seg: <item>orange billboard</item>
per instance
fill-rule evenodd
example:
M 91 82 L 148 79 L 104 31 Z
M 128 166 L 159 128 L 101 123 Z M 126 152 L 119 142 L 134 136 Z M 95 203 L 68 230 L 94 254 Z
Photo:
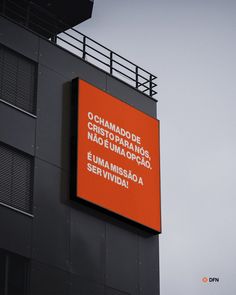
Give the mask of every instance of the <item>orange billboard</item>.
M 160 193 L 160 160 L 159 137 L 159 121 L 153 118 L 103 91 L 82 80 L 77 79 L 72 83 L 76 83 L 75 108 L 76 115 L 72 118 L 76 119 L 75 132 L 76 143 L 73 148 L 76 154 L 73 160 L 75 165 L 75 188 L 74 190 L 76 197 L 87 201 L 158 232 L 161 232 Z

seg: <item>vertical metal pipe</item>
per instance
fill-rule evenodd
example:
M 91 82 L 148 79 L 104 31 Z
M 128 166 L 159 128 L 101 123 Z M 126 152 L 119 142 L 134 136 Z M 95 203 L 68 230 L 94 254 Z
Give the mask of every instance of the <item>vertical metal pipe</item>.
M 136 76 L 135 80 L 136 82 L 136 86 L 137 90 L 139 85 L 137 84 L 139 84 L 138 79 L 139 76 L 138 71 L 138 67 L 137 65 L 135 69 Z
M 51 41 L 54 43 L 57 43 L 57 35 L 55 35 L 51 37 Z
M 83 36 L 83 51 L 82 58 L 85 59 L 86 55 L 86 36 Z
M 150 97 L 152 97 L 152 96 L 153 90 L 152 92 L 153 85 L 152 80 L 152 76 L 150 73 L 149 84 Z
M 113 53 L 114 52 L 110 51 L 110 73 L 112 76 L 113 72 Z

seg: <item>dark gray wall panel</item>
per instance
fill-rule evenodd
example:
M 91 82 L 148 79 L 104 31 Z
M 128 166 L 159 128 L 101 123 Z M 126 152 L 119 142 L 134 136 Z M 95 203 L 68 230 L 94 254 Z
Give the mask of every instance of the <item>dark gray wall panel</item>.
M 70 104 L 71 94 L 70 96 L 71 86 L 70 81 L 63 76 L 58 74 L 51 70 L 43 66 L 39 66 L 38 90 L 37 119 L 36 144 L 36 156 L 51 163 L 68 170 L 69 158 L 70 136 L 69 128 L 70 120 L 69 113 L 70 115 Z
M 40 52 L 39 56 L 40 64 L 44 65 L 65 76 L 71 79 L 78 77 L 102 89 L 106 90 L 106 74 L 94 66 L 86 62 L 72 54 L 71 54 L 60 48 L 46 41 L 41 39 L 40 42 Z
M 31 245 L 32 217 L 30 217 L 18 212 L 0 205 L 0 247 L 7 250 L 30 258 L 31 249 Z
M 56 268 L 47 266 L 34 261 L 33 260 L 31 267 L 31 271 L 30 294 L 33 295 L 68 295 L 69 293 L 69 275 L 67 272 L 61 271 Z
M 104 295 L 104 286 L 93 282 L 91 281 L 86 280 L 75 275 L 71 275 L 71 288 L 70 295 Z
M 105 295 L 129 295 L 130 293 L 125 292 L 118 290 L 112 288 L 106 287 L 105 291 Z
M 124 83 L 109 75 L 107 75 L 107 92 L 108 92 L 112 95 L 113 95 L 134 107 L 155 118 L 156 118 L 156 101 L 144 95 L 130 86 Z
M 41 39 L 40 44 L 40 58 L 38 54 L 39 38 L 26 30 L 0 17 L 0 41 L 5 45 L 34 60 L 39 59 L 38 95 L 37 126 L 35 126 L 35 119 L 0 102 L 0 140 L 16 147 L 30 154 L 34 154 L 34 145 L 37 140 L 34 197 L 34 219 L 0 206 L 0 235 L 5 237 L 0 242 L 1 247 L 28 257 L 32 254 L 34 259 L 38 261 L 33 263 L 31 278 L 31 288 L 32 294 L 40 294 L 117 295 L 158 295 L 158 237 L 142 234 L 135 226 L 131 226 L 97 210 L 80 204 L 70 206 L 64 202 L 69 196 L 68 190 L 69 144 L 70 82 L 72 78 L 79 77 L 103 90 L 107 89 L 109 93 L 153 117 L 156 115 L 156 102 L 124 83 L 53 44 Z M 31 249 L 31 240 L 33 244 Z
M 35 134 L 35 126 L 36 122 L 34 118 L 20 111 L 13 108 L 13 107 L 9 106 L 2 102 L 0 102 L 0 141 L 4 142 L 34 156 Z
M 69 261 L 68 263 L 69 255 L 69 208 L 63 204 L 62 200 L 66 193 L 62 185 L 64 175 L 60 169 L 43 161 L 36 159 L 35 166 L 35 179 L 34 208 L 33 239 L 33 258 L 41 262 L 44 262 L 64 269 L 68 269 Z
M 106 251 L 106 284 L 114 289 L 123 290 L 128 293 L 133 294 L 138 294 L 138 238 L 136 234 L 130 231 L 112 224 L 107 224 L 106 239 L 107 246 Z
M 38 55 L 39 39 L 37 36 L 30 32 L 15 24 L 0 16 L 0 42 L 4 45 L 33 60 L 36 61 L 38 60 Z
M 148 236 L 140 236 L 139 239 L 139 279 L 140 295 L 148 295 L 146 294 L 159 295 L 159 287 L 158 289 L 159 283 L 159 251 L 158 236 L 146 235 Z
M 92 280 L 104 283 L 105 254 L 105 225 L 104 221 L 94 216 L 87 211 L 90 209 L 84 208 L 83 212 L 79 207 L 83 206 L 78 204 L 78 209 L 71 209 L 71 237 L 70 241 L 71 253 L 71 260 L 72 272 L 79 274 L 82 277 L 88 278 Z

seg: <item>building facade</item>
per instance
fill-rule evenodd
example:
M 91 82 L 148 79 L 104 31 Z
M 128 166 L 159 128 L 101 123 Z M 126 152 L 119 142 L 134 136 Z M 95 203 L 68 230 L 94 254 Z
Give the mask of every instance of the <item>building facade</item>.
M 156 101 L 119 79 L 52 42 L 48 37 L 42 36 L 32 28 L 28 29 L 3 14 L 0 18 L 0 294 L 38 294 L 125 295 L 154 295 L 159 294 L 159 254 L 158 235 L 85 204 L 73 202 L 70 198 L 70 152 L 71 80 L 77 77 L 116 97 L 152 117 L 156 118 Z

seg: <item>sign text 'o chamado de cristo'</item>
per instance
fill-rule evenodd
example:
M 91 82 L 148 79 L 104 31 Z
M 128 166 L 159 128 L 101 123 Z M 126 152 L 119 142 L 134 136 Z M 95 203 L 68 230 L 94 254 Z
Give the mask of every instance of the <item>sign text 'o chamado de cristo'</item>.
M 145 226 L 159 232 L 161 231 L 160 205 L 160 167 L 159 144 L 159 121 L 134 108 L 105 92 L 81 80 L 76 80 L 78 84 L 77 103 L 78 107 L 77 138 L 77 160 L 76 183 L 76 196 Z

